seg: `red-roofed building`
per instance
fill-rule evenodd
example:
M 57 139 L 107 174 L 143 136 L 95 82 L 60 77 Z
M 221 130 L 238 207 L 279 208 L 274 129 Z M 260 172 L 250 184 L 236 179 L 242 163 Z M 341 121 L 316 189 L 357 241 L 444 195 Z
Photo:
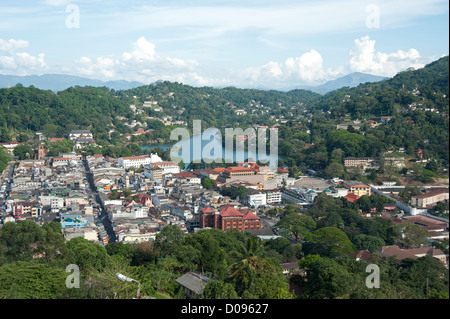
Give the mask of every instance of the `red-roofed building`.
M 281 174 L 289 174 L 289 170 L 287 168 L 283 167 L 278 167 L 277 170 L 278 173 Z
M 200 228 L 210 227 L 224 230 L 233 229 L 237 229 L 241 231 L 249 229 L 262 229 L 262 223 L 259 217 L 249 210 L 244 212 L 241 212 L 232 206 L 228 204 L 220 207 L 218 211 L 214 211 L 211 207 L 205 207 L 200 210 Z
M 350 202 L 355 204 L 360 197 L 351 193 L 349 193 L 343 198 L 345 198 Z
M 419 207 L 429 207 L 434 205 L 438 202 L 448 201 L 449 199 L 449 189 L 447 188 L 443 188 L 441 189 L 435 189 L 428 192 L 424 194 L 414 195 L 416 196 L 411 197 L 411 205 L 413 205 Z

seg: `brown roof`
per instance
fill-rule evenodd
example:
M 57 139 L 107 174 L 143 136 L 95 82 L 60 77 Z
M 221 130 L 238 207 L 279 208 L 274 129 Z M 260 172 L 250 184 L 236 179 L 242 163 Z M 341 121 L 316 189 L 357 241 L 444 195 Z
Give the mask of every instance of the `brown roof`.
M 184 171 L 179 173 L 173 174 L 175 176 L 183 176 L 185 178 L 196 178 L 197 176 L 189 172 Z
M 354 194 L 350 193 L 344 197 L 349 201 L 353 203 L 356 203 L 357 201 L 360 197 Z
M 389 246 L 383 246 L 380 251 L 383 255 L 390 256 L 390 257 L 394 256 L 398 259 L 401 260 L 405 258 L 410 258 L 415 259 L 419 258 L 419 255 L 424 255 L 424 254 L 432 256 L 436 256 L 445 254 L 441 250 L 425 245 L 419 248 L 403 249 L 395 245 Z
M 199 210 L 203 213 L 214 213 L 213 209 L 211 207 L 207 206 L 208 207 L 205 207 Z
M 227 204 L 227 205 L 221 207 L 219 211 L 220 215 L 223 217 L 242 217 L 243 215 L 237 210 L 233 207 L 231 205 Z
M 259 220 L 261 219 L 252 212 L 253 211 L 248 211 L 248 212 L 244 214 L 243 218 L 246 220 Z
M 278 169 L 277 167 L 277 171 L 280 173 L 289 173 L 289 170 L 283 167 L 279 167 Z
M 406 220 L 414 223 L 418 223 L 421 224 L 425 226 L 435 226 L 446 227 L 447 223 L 447 222 L 436 220 L 428 217 L 422 216 L 408 216 L 403 218 Z
M 449 190 L 448 188 L 444 188 L 442 189 L 436 189 L 431 191 L 424 194 L 421 194 L 413 196 L 412 198 L 426 198 L 449 192 Z
M 250 167 L 246 167 L 232 166 L 233 167 L 229 167 L 225 169 L 226 171 L 233 172 L 241 172 L 248 171 L 252 171 L 254 170 Z
M 122 157 L 122 160 L 131 160 L 142 159 L 149 158 L 149 156 L 144 156 L 145 155 L 141 156 L 134 156 L 126 157 Z
M 178 167 L 178 164 L 174 162 L 170 161 L 164 161 L 162 162 L 158 162 L 152 163 L 152 169 L 154 165 L 161 167 L 172 165 L 170 166 L 174 165 L 177 165 Z
M 366 250 L 361 250 L 356 256 L 357 259 L 360 259 L 366 261 L 370 261 L 372 259 L 372 255 L 370 251 Z

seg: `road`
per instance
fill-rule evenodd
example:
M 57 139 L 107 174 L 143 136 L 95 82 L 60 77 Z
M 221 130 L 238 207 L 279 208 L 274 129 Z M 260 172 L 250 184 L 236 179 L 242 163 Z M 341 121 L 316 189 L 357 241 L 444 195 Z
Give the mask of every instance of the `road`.
M 99 220 L 104 226 L 109 238 L 109 243 L 115 242 L 116 240 L 116 235 L 114 231 L 110 221 L 103 206 L 98 192 L 96 188 L 94 183 L 92 174 L 89 169 L 89 167 L 86 160 L 83 160 L 83 164 L 85 168 L 85 172 L 86 178 L 89 184 L 90 191 L 93 196 L 95 200 L 99 205 L 99 211 L 98 218 Z

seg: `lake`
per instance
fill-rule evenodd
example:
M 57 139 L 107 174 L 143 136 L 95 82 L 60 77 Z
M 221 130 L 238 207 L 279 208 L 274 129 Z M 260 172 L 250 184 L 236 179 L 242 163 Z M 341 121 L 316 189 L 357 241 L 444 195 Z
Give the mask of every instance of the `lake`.
M 214 161 L 216 159 L 225 159 L 226 162 L 242 162 L 246 161 L 251 162 L 267 160 L 266 164 L 275 169 L 278 165 L 278 158 L 283 159 L 277 155 L 279 154 L 264 154 L 261 156 L 257 152 L 245 150 L 237 152 L 235 144 L 233 148 L 226 148 L 222 143 L 221 136 L 215 136 L 213 140 L 202 140 L 201 135 L 195 135 L 190 137 L 190 139 L 182 140 L 177 142 L 161 144 L 146 146 L 142 146 L 142 149 L 153 149 L 160 146 L 163 150 L 171 149 L 170 153 L 172 161 L 178 162 L 178 158 L 182 159 L 184 163 L 190 163 L 191 161 L 205 159 Z M 271 150 L 267 147 L 267 153 Z

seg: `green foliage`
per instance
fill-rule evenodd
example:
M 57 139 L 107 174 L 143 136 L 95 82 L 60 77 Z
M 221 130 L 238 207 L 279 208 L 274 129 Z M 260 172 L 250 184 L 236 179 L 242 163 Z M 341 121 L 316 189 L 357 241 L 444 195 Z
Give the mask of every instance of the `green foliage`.
M 65 286 L 67 274 L 64 268 L 56 267 L 45 264 L 21 261 L 0 266 L 0 299 L 56 299 L 59 295 L 68 290 Z
M 296 241 L 306 236 L 313 230 L 316 228 L 316 222 L 310 216 L 299 214 L 292 213 L 287 215 L 280 220 L 274 227 L 276 229 L 282 232 L 286 236 L 294 236 Z
M 4 170 L 7 166 L 7 163 L 11 160 L 12 160 L 11 156 L 8 153 L 5 147 L 1 146 L 0 147 L 0 173 L 4 171 Z
M 247 196 L 248 191 L 246 187 L 241 185 L 241 186 L 236 187 L 228 186 L 222 187 L 220 191 L 221 195 L 230 197 L 233 199 L 237 199 L 238 196 L 241 199 L 245 199 Z
M 74 144 L 72 140 L 65 139 L 64 140 L 52 142 L 53 143 L 48 143 L 48 156 L 53 156 L 51 157 L 57 156 L 61 153 L 68 153 L 73 151 Z
M 13 152 L 14 156 L 17 156 L 19 160 L 29 159 L 34 153 L 32 149 L 28 145 L 22 144 L 24 145 L 19 145 L 15 147 Z
M 323 227 L 318 229 L 311 234 L 307 236 L 304 246 L 307 253 L 318 254 L 322 256 L 333 257 L 342 257 L 354 252 L 354 247 L 346 234 L 342 231 L 335 227 Z
M 202 298 L 209 299 L 238 299 L 238 296 L 232 284 L 221 281 L 214 280 L 210 280 L 206 286 L 203 292 Z
M 107 266 L 109 258 L 105 248 L 99 244 L 89 241 L 81 237 L 76 237 L 67 242 L 67 255 L 66 259 L 69 263 L 78 265 L 79 268 L 84 271 L 91 271 L 100 270 Z
M 202 178 L 201 182 L 203 187 L 207 189 L 211 189 L 215 187 L 216 185 L 215 181 L 207 177 L 203 178 Z

